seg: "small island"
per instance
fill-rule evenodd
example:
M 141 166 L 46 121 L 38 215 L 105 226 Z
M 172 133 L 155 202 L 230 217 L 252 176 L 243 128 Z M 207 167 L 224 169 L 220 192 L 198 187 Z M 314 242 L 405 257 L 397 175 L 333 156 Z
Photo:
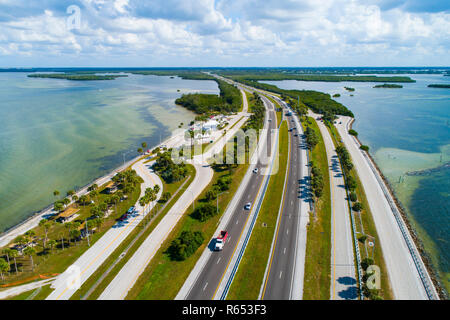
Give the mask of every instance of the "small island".
M 372 88 L 403 88 L 403 86 L 402 85 L 394 84 L 389 84 L 385 83 L 381 85 L 376 85 Z
M 126 75 L 107 75 L 85 74 L 69 74 L 52 73 L 48 74 L 29 74 L 28 77 L 33 78 L 44 78 L 59 79 L 63 79 L 77 81 L 82 81 L 103 80 L 115 80 L 116 78 L 123 77 L 129 77 Z
M 336 98 L 342 96 L 338 93 L 335 94 L 331 97 Z
M 450 84 L 432 84 L 428 85 L 428 87 L 433 88 L 450 88 Z
M 349 87 L 344 87 L 344 89 L 350 92 L 356 91 L 355 90 L 355 88 Z

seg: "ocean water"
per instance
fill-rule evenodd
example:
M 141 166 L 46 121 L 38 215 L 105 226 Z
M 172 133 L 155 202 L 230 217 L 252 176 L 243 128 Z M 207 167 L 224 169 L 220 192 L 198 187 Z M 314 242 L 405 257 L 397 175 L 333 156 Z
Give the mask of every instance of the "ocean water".
M 172 131 L 182 122 L 186 125 L 195 117 L 193 113 L 173 103 L 175 99 L 187 92 L 219 93 L 217 82 L 209 81 L 183 80 L 179 78 L 135 75 L 110 81 L 74 81 L 51 79 L 28 78 L 26 73 L 0 73 L 0 231 L 7 229 L 54 201 L 53 190 L 58 189 L 63 196 L 67 190 L 83 186 L 137 155 L 137 149 L 144 140 L 151 147 L 170 136 Z
M 406 210 L 411 222 L 424 243 L 426 251 L 429 253 L 445 287 L 450 293 L 450 214 L 449 210 L 450 172 L 448 168 L 418 176 L 405 175 L 408 172 L 436 168 L 450 161 L 450 89 L 427 88 L 428 83 L 450 83 L 450 78 L 439 75 L 409 75 L 417 83 L 404 83 L 401 89 L 372 88 L 376 83 L 340 82 L 308 82 L 291 80 L 279 81 L 263 81 L 285 89 L 310 89 L 334 94 L 338 92 L 342 96 L 335 99 L 348 107 L 355 114 L 356 120 L 353 127 L 359 134 L 360 141 L 370 147 L 370 151 L 383 173 L 388 179 Z M 354 92 L 347 92 L 344 86 L 356 88 Z

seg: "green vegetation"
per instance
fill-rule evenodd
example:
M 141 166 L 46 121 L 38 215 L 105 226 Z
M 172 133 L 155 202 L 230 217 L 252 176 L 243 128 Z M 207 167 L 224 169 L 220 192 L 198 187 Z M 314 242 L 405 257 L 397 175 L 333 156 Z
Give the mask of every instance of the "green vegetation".
M 137 202 L 140 194 L 140 186 L 142 180 L 134 170 L 128 170 L 117 175 L 113 178 L 118 185 L 118 191 L 114 194 L 107 194 L 106 185 L 100 187 L 92 185 L 90 194 L 82 196 L 78 199 L 74 194 L 71 198 L 76 202 L 69 207 L 64 200 L 57 200 L 55 204 L 66 209 L 70 208 L 79 211 L 73 221 L 65 223 L 56 222 L 56 216 L 42 220 L 37 227 L 16 238 L 13 243 L 27 248 L 23 255 L 19 254 L 18 250 L 3 248 L 2 253 L 9 263 L 10 269 L 4 280 L 9 284 L 23 284 L 38 279 L 41 275 L 52 276 L 62 272 L 88 249 L 88 244 L 81 236 L 81 231 L 88 230 L 91 235 L 89 236 L 91 245 L 97 241 L 110 227 L 116 223 L 116 219 L 124 213 Z M 59 196 L 59 192 L 54 192 L 55 196 Z M 30 247 L 33 242 L 34 246 Z
M 238 112 L 242 107 L 241 103 L 242 99 L 239 89 L 223 81 L 213 78 L 218 83 L 220 91 L 220 96 L 212 94 L 202 94 L 198 93 L 192 94 L 183 94 L 181 98 L 176 99 L 175 103 L 184 107 L 201 115 L 207 115 L 213 113 L 227 113 Z
M 123 77 L 129 77 L 126 75 L 101 75 L 89 74 L 85 75 L 81 74 L 72 74 L 69 73 L 65 74 L 29 74 L 28 77 L 33 78 L 41 78 L 62 79 L 78 81 L 82 81 L 103 80 L 115 80 L 116 78 Z
M 211 164 L 214 171 L 212 180 L 199 196 L 194 202 L 197 206 L 205 204 L 218 205 L 219 213 L 210 217 L 204 221 L 197 219 L 194 214 L 195 208 L 189 208 L 183 215 L 175 227 L 171 232 L 128 294 L 127 299 L 149 300 L 158 299 L 173 299 L 179 291 L 192 269 L 195 265 L 203 250 L 209 243 L 203 242 L 200 246 L 192 255 L 181 261 L 172 259 L 169 250 L 173 240 L 178 239 L 183 231 L 198 232 L 202 232 L 204 239 L 210 239 L 213 235 L 223 211 L 231 200 L 242 180 L 248 167 L 247 163 L 238 165 L 234 164 Z M 228 190 L 213 201 L 209 192 L 227 183 Z M 219 156 L 225 156 L 228 150 L 224 149 Z M 236 142 L 231 144 L 226 148 L 236 147 Z
M 302 81 L 313 81 L 336 82 L 348 81 L 357 82 L 416 82 L 409 77 L 405 76 L 377 76 L 369 75 L 365 76 L 357 75 L 333 75 L 303 74 L 295 74 L 276 71 L 263 71 L 257 72 L 250 70 L 225 70 L 218 73 L 226 77 L 230 77 L 238 81 L 244 80 L 263 81 L 295 80 Z
M 358 132 L 352 129 L 351 128 L 348 132 L 349 134 L 354 136 L 357 137 L 358 136 Z
M 299 99 L 302 103 L 298 107 L 301 112 L 307 111 L 301 106 L 303 105 L 310 108 L 314 112 L 322 114 L 326 112 L 353 117 L 354 117 L 353 113 L 340 103 L 332 99 L 330 95 L 325 93 L 309 90 L 284 90 L 272 85 L 251 80 L 239 78 L 239 80 L 236 80 L 246 85 L 272 92 L 279 93 L 283 98 L 290 97 L 293 104 L 298 106 L 298 102 L 294 102 Z
M 171 157 L 171 152 L 167 151 L 168 152 L 160 153 L 153 166 L 153 170 L 158 173 L 165 182 L 168 183 L 179 181 L 186 176 L 188 171 L 185 163 L 175 164 Z
M 195 175 L 195 168 L 191 165 L 187 165 L 189 173 L 188 177 L 184 180 L 168 184 L 163 181 L 163 193 L 169 193 L 173 194 L 168 203 L 159 209 L 155 206 L 152 210 L 127 237 L 118 247 L 91 276 L 72 297 L 71 299 L 80 299 L 84 297 L 90 300 L 97 299 L 107 286 L 134 254 L 145 240 L 155 228 L 181 196 L 186 188 L 192 183 Z M 97 280 L 104 277 L 99 284 Z M 122 253 L 126 251 L 125 255 L 121 257 Z M 104 274 L 108 272 L 106 276 Z
M 317 145 L 309 152 L 311 164 L 320 171 L 323 176 L 323 183 L 324 187 L 320 196 L 315 198 L 314 205 L 314 213 L 310 213 L 310 221 L 307 227 L 307 236 L 305 266 L 304 287 L 303 300 L 328 300 L 330 296 L 331 272 L 331 203 L 328 161 L 324 142 L 318 126 L 313 118 L 309 117 L 301 123 L 305 131 L 310 127 L 319 138 Z
M 249 95 L 251 110 L 248 111 L 253 113 L 252 114 L 243 129 L 245 131 L 249 129 L 259 130 L 263 128 L 265 112 L 265 108 L 263 102 L 261 98 L 257 93 L 253 93 L 253 95 Z
M 435 88 L 450 88 L 450 84 L 431 84 L 426 87 Z
M 31 290 L 27 291 L 15 296 L 8 298 L 4 300 L 44 300 L 54 289 L 51 288 L 51 284 L 50 284 Z
M 193 232 L 188 230 L 189 231 L 183 231 L 177 239 L 173 240 L 170 246 L 167 250 L 169 255 L 172 260 L 181 261 L 185 260 L 193 254 L 200 246 L 204 241 L 204 237 L 202 232 L 198 231 Z
M 335 94 L 331 97 L 336 98 L 342 96 L 338 93 L 336 94 Z
M 362 150 L 368 152 L 369 150 L 369 146 L 365 145 L 361 145 L 360 148 Z
M 380 267 L 381 275 L 381 289 L 368 292 L 364 284 L 369 274 L 364 273 L 362 288 L 366 298 L 373 299 L 377 299 L 381 298 L 390 300 L 394 298 L 391 291 L 389 281 L 387 276 L 382 276 L 388 274 L 380 245 L 376 248 L 370 248 L 367 244 L 369 240 L 374 240 L 375 243 L 380 243 L 369 205 L 365 193 L 358 175 L 352 164 L 351 159 L 347 151 L 341 142 L 341 137 L 334 126 L 330 126 L 329 129 L 337 151 L 339 150 L 341 164 L 346 163 L 346 165 L 342 165 L 343 171 L 345 175 L 346 185 L 350 191 L 349 196 L 349 200 L 353 201 L 352 209 L 357 209 L 360 211 L 354 210 L 355 224 L 356 231 L 362 236 L 366 236 L 362 245 L 359 246 L 360 254 L 362 258 L 362 262 L 371 255 L 376 265 Z
M 350 92 L 356 91 L 355 90 L 355 88 L 349 87 L 345 86 L 347 87 L 344 87 L 344 89 Z
M 244 299 L 253 300 L 257 299 L 262 284 L 267 263 L 270 252 L 273 236 L 275 231 L 278 214 L 281 205 L 282 191 L 284 186 L 287 167 L 289 144 L 289 136 L 286 121 L 283 121 L 280 126 L 279 147 L 279 157 L 275 158 L 278 163 L 278 172 L 274 175 L 270 176 L 270 180 L 259 214 L 243 257 L 229 291 L 226 299 L 233 300 L 242 300 Z
M 389 84 L 385 83 L 380 85 L 376 85 L 372 88 L 403 88 L 403 86 L 402 85 L 394 84 Z

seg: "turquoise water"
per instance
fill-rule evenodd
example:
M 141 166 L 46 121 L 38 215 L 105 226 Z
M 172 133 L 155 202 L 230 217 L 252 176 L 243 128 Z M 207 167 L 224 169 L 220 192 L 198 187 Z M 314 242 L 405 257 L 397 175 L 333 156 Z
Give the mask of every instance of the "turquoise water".
M 285 89 L 308 89 L 326 92 L 332 94 L 338 93 L 342 96 L 336 99 L 354 112 L 356 119 L 353 128 L 358 131 L 360 140 L 370 147 L 370 151 L 395 190 L 402 203 L 406 208 L 425 245 L 441 275 L 442 280 L 449 292 L 450 274 L 450 215 L 449 208 L 450 170 L 444 169 L 434 173 L 418 177 L 405 176 L 406 172 L 438 167 L 450 160 L 450 89 L 436 89 L 426 87 L 432 83 L 450 83 L 450 78 L 439 75 L 409 75 L 418 82 L 403 84 L 403 89 L 374 89 L 375 83 L 342 82 L 338 83 L 326 82 L 280 81 L 263 81 Z M 344 86 L 356 88 L 355 92 L 346 92 Z
M 58 189 L 63 195 L 68 190 L 82 186 L 101 176 L 122 164 L 125 152 L 125 160 L 129 160 L 138 155 L 136 151 L 142 141 L 146 141 L 149 146 L 153 146 L 170 136 L 172 130 L 176 129 L 182 121 L 185 125 L 194 119 L 194 114 L 174 104 L 175 99 L 187 92 L 220 93 L 215 81 L 197 81 L 166 77 L 131 75 L 127 78 L 121 78 L 111 81 L 72 81 L 52 79 L 27 78 L 26 73 L 0 73 L 0 232 L 12 226 L 54 201 L 53 190 Z

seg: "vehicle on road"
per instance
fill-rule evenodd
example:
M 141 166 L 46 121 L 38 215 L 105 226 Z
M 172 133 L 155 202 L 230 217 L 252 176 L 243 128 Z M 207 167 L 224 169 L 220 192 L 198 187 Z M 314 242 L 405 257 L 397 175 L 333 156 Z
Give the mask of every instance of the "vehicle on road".
M 269 122 L 273 121 L 271 120 L 273 119 L 268 119 Z
M 215 244 L 215 248 L 214 246 L 215 251 L 219 251 L 223 249 L 224 244 L 228 236 L 228 232 L 226 231 L 221 231 L 220 235 L 216 239 Z
M 248 202 L 244 207 L 245 210 L 250 210 L 251 208 L 251 202 Z
M 254 168 L 256 169 L 253 169 L 253 173 L 258 173 L 259 169 L 258 168 Z

